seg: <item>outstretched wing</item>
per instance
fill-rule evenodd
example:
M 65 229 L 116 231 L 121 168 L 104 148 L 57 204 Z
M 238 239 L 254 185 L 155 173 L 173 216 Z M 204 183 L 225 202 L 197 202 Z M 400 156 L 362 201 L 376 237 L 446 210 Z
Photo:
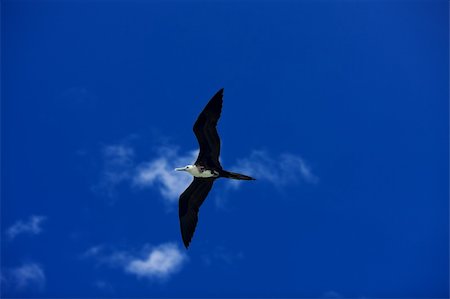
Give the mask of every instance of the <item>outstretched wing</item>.
M 189 186 L 181 195 L 179 199 L 179 213 L 181 233 L 184 245 L 187 249 L 195 231 L 198 220 L 198 215 L 199 209 L 212 187 L 215 178 L 194 178 L 193 182 Z
M 219 161 L 220 149 L 220 140 L 216 128 L 221 112 L 223 100 L 223 87 L 213 96 L 198 117 L 198 118 L 194 125 L 193 130 L 197 138 L 200 149 L 199 155 L 195 164 L 197 164 L 222 169 Z

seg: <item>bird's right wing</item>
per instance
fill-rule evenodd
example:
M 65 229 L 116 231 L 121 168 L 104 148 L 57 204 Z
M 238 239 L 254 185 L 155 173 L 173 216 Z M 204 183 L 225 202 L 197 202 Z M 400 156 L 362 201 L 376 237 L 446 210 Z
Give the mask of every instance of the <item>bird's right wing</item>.
M 215 178 L 194 178 L 193 182 L 189 186 L 181 195 L 179 199 L 179 210 L 180 226 L 183 242 L 186 248 L 188 247 L 194 233 L 198 220 L 198 215 L 199 209 L 212 187 Z
M 198 117 L 194 125 L 193 130 L 197 138 L 199 144 L 200 150 L 198 158 L 195 164 L 213 166 L 220 169 L 222 168 L 219 161 L 220 149 L 220 139 L 216 127 L 221 114 L 223 99 L 223 89 L 220 89 L 210 100 Z

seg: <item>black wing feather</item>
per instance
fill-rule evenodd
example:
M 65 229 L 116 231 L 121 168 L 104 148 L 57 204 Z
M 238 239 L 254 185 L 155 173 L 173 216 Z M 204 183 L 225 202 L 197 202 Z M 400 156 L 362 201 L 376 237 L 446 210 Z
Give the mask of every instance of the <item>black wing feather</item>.
M 223 87 L 213 96 L 198 117 L 198 118 L 194 125 L 193 130 L 197 138 L 200 149 L 199 155 L 195 164 L 197 164 L 211 168 L 218 169 L 222 169 L 219 161 L 220 149 L 220 139 L 216 127 L 221 114 L 223 99 Z
M 194 178 L 193 182 L 189 186 L 181 195 L 179 199 L 179 210 L 180 226 L 183 243 L 187 249 L 193 236 L 198 220 L 198 215 L 199 209 L 202 204 L 203 203 L 212 187 L 215 178 Z

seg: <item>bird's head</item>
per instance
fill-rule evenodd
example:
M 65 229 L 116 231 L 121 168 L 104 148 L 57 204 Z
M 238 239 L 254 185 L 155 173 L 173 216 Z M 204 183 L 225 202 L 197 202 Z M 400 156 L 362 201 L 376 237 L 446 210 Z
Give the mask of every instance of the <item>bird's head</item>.
M 179 168 L 175 168 L 175 171 L 188 171 L 192 169 L 193 169 L 194 166 L 192 165 L 187 165 L 187 166 Z

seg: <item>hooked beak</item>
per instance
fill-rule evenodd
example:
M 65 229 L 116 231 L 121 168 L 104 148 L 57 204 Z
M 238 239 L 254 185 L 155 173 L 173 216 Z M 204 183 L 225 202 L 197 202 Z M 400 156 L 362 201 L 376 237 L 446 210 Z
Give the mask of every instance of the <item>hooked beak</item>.
M 173 170 L 178 171 L 183 171 L 187 170 L 183 167 L 184 168 L 176 168 Z

